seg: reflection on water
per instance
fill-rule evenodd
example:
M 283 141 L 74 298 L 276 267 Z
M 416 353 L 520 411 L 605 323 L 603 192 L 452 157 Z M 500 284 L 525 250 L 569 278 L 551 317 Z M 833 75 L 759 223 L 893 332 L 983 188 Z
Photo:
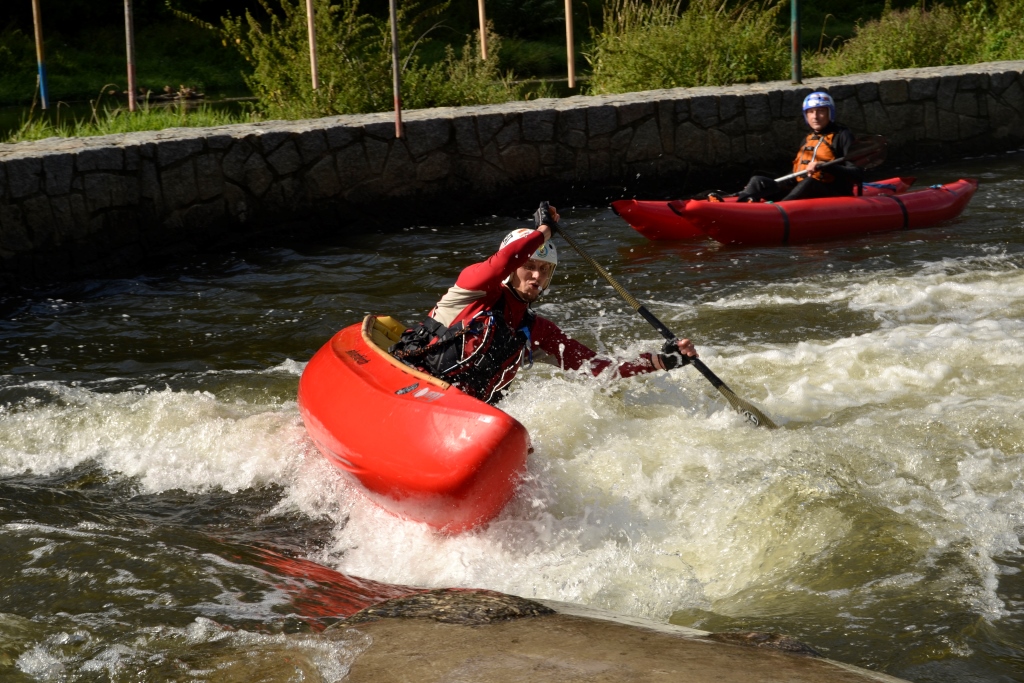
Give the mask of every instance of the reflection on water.
M 5 301 L 9 314 L 0 324 L 0 537 L 10 568 L 0 579 L 0 670 L 6 679 L 133 680 L 140 670 L 180 672 L 194 680 L 226 680 L 246 655 L 270 662 L 285 648 L 303 652 L 305 671 L 336 681 L 363 645 L 329 639 L 320 629 L 363 605 L 412 590 L 389 585 L 486 587 L 526 596 L 577 602 L 708 630 L 753 629 L 788 633 L 839 659 L 917 681 L 1017 680 L 1024 667 L 1024 551 L 1024 429 L 1021 424 L 1024 341 L 1024 184 L 1019 155 L 1005 155 L 915 171 L 921 186 L 966 175 L 982 179 L 978 194 L 960 220 L 934 229 L 798 247 L 735 250 L 706 242 L 649 244 L 605 208 L 558 205 L 581 245 L 673 330 L 694 338 L 706 363 L 741 396 L 759 405 L 783 427 L 773 432 L 748 428 L 699 374 L 689 369 L 613 382 L 538 365 L 526 372 L 502 407 L 527 425 L 535 447 L 523 487 L 506 511 L 485 530 L 448 539 L 388 516 L 367 503 L 308 443 L 294 401 L 303 364 L 334 331 L 373 311 L 412 321 L 424 314 L 465 264 L 485 258 L 521 219 L 487 216 L 474 224 L 341 236 L 329 243 L 262 249 L 199 259 L 133 279 L 88 281 Z M 659 346 L 658 335 L 567 247 L 551 292 L 536 308 L 586 343 L 624 358 Z

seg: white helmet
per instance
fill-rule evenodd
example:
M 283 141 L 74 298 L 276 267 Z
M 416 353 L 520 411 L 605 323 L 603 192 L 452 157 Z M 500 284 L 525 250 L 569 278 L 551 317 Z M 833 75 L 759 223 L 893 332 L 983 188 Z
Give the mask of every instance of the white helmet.
M 529 257 L 533 260 L 550 263 L 554 266 L 558 264 L 557 250 L 553 242 L 548 240 Z M 503 248 L 514 241 L 528 237 L 534 233 L 535 229 L 521 228 L 508 233 L 502 241 L 499 249 Z M 554 272 L 554 267 L 547 281 L 541 289 L 546 290 L 552 281 Z M 510 281 L 511 275 L 505 280 L 506 284 Z

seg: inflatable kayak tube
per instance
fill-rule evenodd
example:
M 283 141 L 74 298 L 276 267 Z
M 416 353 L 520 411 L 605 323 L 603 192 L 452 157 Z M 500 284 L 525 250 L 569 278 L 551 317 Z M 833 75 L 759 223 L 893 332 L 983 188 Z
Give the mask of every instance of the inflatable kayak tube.
M 746 203 L 670 202 L 669 206 L 708 236 L 721 243 L 733 245 L 781 245 L 847 238 L 881 232 L 925 228 L 956 217 L 962 212 L 976 191 L 978 184 L 975 179 L 961 179 L 954 182 L 904 194 L 855 197 L 838 197 L 770 203 Z
M 298 407 L 310 438 L 323 455 L 358 483 L 360 489 L 376 504 L 399 517 L 425 523 L 445 533 L 458 533 L 483 524 L 495 517 L 512 497 L 518 485 L 530 448 L 527 430 L 511 416 L 431 376 L 406 365 L 386 352 L 406 328 L 390 316 L 371 316 L 340 331 L 312 357 L 299 380 Z
M 680 215 L 669 208 L 669 202 L 662 201 L 623 199 L 612 203 L 612 210 L 640 233 L 651 240 L 685 240 L 706 239 L 708 235 L 684 215 Z M 916 180 L 912 177 L 898 177 L 864 184 L 864 196 L 900 194 L 906 191 Z M 706 200 L 696 200 L 715 207 L 736 203 L 736 197 L 727 197 L 723 203 L 713 203 Z M 819 200 L 803 200 L 811 202 Z

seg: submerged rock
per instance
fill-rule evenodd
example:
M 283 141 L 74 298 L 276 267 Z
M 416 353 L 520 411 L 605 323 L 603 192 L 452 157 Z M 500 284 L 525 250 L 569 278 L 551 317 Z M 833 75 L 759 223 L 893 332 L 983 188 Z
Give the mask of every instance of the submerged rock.
M 396 598 L 362 610 L 343 622 L 346 626 L 384 618 L 425 618 L 444 623 L 467 625 L 479 625 L 505 620 L 551 614 L 556 613 L 552 608 L 531 600 L 488 590 L 438 589 L 406 597 Z
M 621 616 L 576 605 L 546 601 L 535 601 L 488 591 L 448 589 L 399 598 L 368 608 L 326 630 L 324 635 L 338 642 L 361 643 L 344 679 L 353 683 L 430 682 L 544 683 L 674 681 L 732 683 L 748 682 L 835 683 L 896 682 L 900 679 L 823 658 L 812 648 L 789 637 L 765 633 L 712 633 Z

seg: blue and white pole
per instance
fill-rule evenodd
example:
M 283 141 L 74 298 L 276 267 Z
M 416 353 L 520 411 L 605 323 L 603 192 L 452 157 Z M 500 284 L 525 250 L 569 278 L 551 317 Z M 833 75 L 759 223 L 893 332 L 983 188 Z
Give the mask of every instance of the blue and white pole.
M 37 56 L 39 89 L 43 111 L 48 109 L 49 101 L 43 43 L 40 8 L 39 4 L 39 0 L 32 0 L 35 39 Z

